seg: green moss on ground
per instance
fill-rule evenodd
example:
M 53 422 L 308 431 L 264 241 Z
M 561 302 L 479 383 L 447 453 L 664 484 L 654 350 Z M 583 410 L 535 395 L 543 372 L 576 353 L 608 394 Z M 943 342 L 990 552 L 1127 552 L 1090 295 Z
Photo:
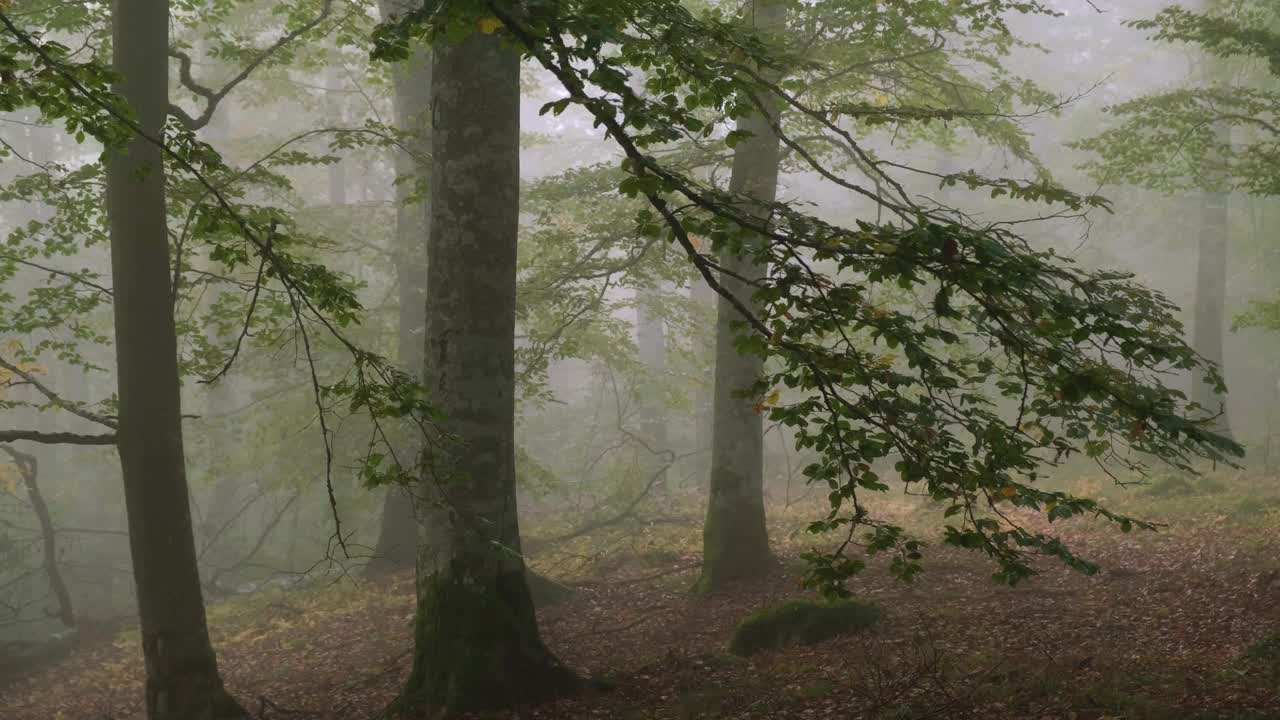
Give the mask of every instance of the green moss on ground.
M 882 613 L 876 606 L 855 600 L 842 600 L 830 603 L 818 603 L 802 601 L 791 601 L 758 611 L 747 618 L 736 628 L 729 645 L 729 651 L 736 655 L 746 656 L 765 650 L 792 645 L 808 645 L 839 636 L 852 634 L 873 625 L 881 619 Z
M 1243 660 L 1249 665 L 1271 676 L 1280 677 L 1280 631 L 1272 631 L 1246 649 Z

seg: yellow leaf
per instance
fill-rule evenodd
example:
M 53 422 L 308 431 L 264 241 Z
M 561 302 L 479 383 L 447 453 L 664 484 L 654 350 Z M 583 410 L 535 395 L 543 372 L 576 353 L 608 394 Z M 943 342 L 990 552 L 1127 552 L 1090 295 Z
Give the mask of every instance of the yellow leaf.
M 480 32 L 486 34 L 492 34 L 503 26 L 502 21 L 495 17 L 491 16 L 481 17 L 477 22 L 477 26 Z
M 889 105 L 889 99 L 887 95 L 883 93 L 877 93 L 874 97 L 873 101 L 875 106 L 880 107 L 885 107 Z
M 772 405 L 776 406 L 780 400 L 780 391 L 777 389 L 775 389 L 766 397 L 765 402 L 766 405 Z
M 998 497 L 1003 498 L 1009 498 L 1018 494 L 1018 489 L 1013 486 L 1003 486 L 997 493 Z
M 9 494 L 15 494 L 18 488 L 18 476 L 14 467 L 10 465 L 0 466 L 0 489 Z

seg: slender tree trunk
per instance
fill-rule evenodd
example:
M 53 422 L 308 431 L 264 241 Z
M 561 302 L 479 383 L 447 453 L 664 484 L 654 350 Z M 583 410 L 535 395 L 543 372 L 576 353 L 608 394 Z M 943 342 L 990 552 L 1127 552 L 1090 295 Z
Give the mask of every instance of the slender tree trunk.
M 396 219 L 397 277 L 399 300 L 398 358 L 402 370 L 420 376 L 423 360 L 429 223 L 428 202 L 415 200 L 419 180 L 427 177 L 431 167 L 424 161 L 431 151 L 429 112 L 432 88 L 431 52 L 429 48 L 416 46 L 407 60 L 392 67 L 395 109 L 398 128 L 411 133 L 410 152 L 398 152 L 395 158 L 397 181 L 396 192 L 397 214 Z M 409 488 L 391 487 L 384 498 L 380 531 L 368 572 L 375 573 L 413 567 L 417 556 L 417 519 L 415 515 L 413 494 Z M 382 19 L 388 20 L 405 9 L 394 0 L 384 0 L 380 5 Z
M 341 65 L 341 53 L 336 49 L 329 52 L 329 62 L 325 72 L 325 121 L 334 127 L 341 127 L 344 122 L 343 101 L 342 92 L 344 81 Z M 328 165 L 328 187 L 329 203 L 335 207 L 347 204 L 347 163 L 345 158 Z
M 706 378 L 695 390 L 694 401 L 694 418 L 695 426 L 694 435 L 697 451 L 709 451 L 713 443 L 715 332 L 708 332 L 710 341 L 701 336 L 696 338 L 698 357 L 705 360 L 708 370 Z M 710 327 L 714 329 L 714 320 L 718 305 L 716 292 L 700 277 L 696 277 L 690 290 L 690 298 L 701 307 L 706 307 L 713 319 Z M 710 465 L 709 460 L 706 465 L 709 472 Z
M 1229 190 L 1206 192 L 1201 218 L 1196 279 L 1196 296 L 1192 346 L 1204 357 L 1221 367 L 1224 361 L 1223 344 L 1227 274 L 1228 241 L 1230 232 Z M 1193 375 L 1192 400 L 1202 406 L 1211 414 L 1222 414 L 1215 420 L 1215 430 L 1230 436 L 1231 429 L 1226 410 L 1226 398 L 1204 381 L 1204 371 L 1197 370 Z M 1216 123 L 1215 131 L 1218 142 L 1230 142 L 1231 132 L 1228 124 Z
M 226 464 L 215 462 L 213 468 L 215 479 L 197 533 L 200 550 L 199 557 L 204 566 L 222 567 L 230 559 L 229 546 L 233 546 L 234 532 L 224 532 L 214 541 L 215 536 L 232 517 L 240 503 L 245 478 L 236 475 Z M 234 375 L 228 374 L 206 388 L 205 430 L 208 434 L 211 457 L 218 458 L 235 456 L 241 449 L 240 423 L 227 417 L 239 404 L 238 380 Z M 234 104 L 225 97 L 200 132 L 202 140 L 221 152 L 225 152 L 233 122 Z M 235 335 L 219 333 L 215 327 L 210 327 L 208 339 L 214 346 L 228 348 L 234 344 Z M 214 292 L 210 305 L 216 305 L 227 289 L 220 288 Z M 219 273 L 216 261 L 205 259 L 207 271 Z M 210 541 L 221 547 L 206 547 Z M 212 58 L 206 50 L 201 56 Z
M 519 56 L 500 36 L 475 33 L 456 44 L 438 43 L 434 49 L 431 234 L 428 263 L 425 379 L 433 401 L 443 413 L 442 430 L 454 439 L 436 448 L 424 464 L 414 661 L 405 697 L 432 713 L 450 715 L 487 708 L 512 707 L 570 689 L 575 680 L 542 645 L 520 551 L 514 472 L 514 330 L 519 188 Z
M 762 574 L 771 564 L 763 500 L 763 418 L 752 399 L 739 396 L 763 376 L 763 361 L 759 356 L 738 354 L 734 340 L 742 330 L 733 326 L 743 321 L 738 310 L 723 296 L 718 303 L 716 343 L 712 459 L 709 502 L 704 528 L 704 556 L 699 590 L 714 591 L 730 580 Z M 736 146 L 729 189 L 768 204 L 776 199 L 781 144 L 773 128 L 781 111 L 776 97 L 760 97 L 770 117 L 756 114 L 741 120 L 741 127 L 752 134 Z M 752 288 L 737 277 L 753 279 L 766 276 L 768 269 L 749 258 L 726 252 L 720 262 L 726 271 L 719 279 L 725 289 L 745 304 L 751 305 Z M 785 9 L 777 0 L 757 2 L 751 18 L 759 28 L 769 31 L 782 27 Z
M 67 628 L 76 627 L 76 618 L 70 594 L 63 577 L 58 562 L 56 531 L 48 506 L 38 486 L 38 463 L 36 457 L 19 451 L 7 445 L 0 445 L 0 449 L 12 458 L 23 480 L 25 488 L 41 529 L 42 539 L 42 563 L 52 591 L 58 603 L 58 617 Z
M 652 487 L 659 492 L 668 489 L 666 466 L 670 464 L 665 453 L 669 451 L 665 404 L 662 393 L 666 367 L 665 324 L 657 309 L 662 300 L 663 291 L 661 285 L 637 291 L 636 314 L 637 343 L 640 362 L 644 370 L 647 381 L 642 388 L 640 400 L 641 408 L 642 437 L 648 447 L 641 450 L 645 459 L 643 481 L 647 483 L 657 474 Z
M 169 239 L 167 234 L 163 155 L 155 143 L 136 136 L 123 151 L 111 154 L 107 166 L 107 210 L 111 246 L 118 385 L 118 437 L 146 673 L 146 713 L 151 720 L 205 720 L 246 715 L 224 689 L 208 634 L 196 560 L 183 452 L 176 336 L 171 296 Z M 122 78 L 115 91 L 131 106 L 144 133 L 155 139 L 162 137 L 168 104 L 168 46 L 169 12 L 167 0 L 116 0 L 113 18 L 114 69 Z

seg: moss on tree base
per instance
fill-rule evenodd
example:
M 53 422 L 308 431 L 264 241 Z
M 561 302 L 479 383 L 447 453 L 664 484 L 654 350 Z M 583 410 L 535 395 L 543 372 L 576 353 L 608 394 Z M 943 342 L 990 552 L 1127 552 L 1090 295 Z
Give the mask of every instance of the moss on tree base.
M 801 601 L 791 601 L 756 612 L 740 623 L 732 636 L 728 650 L 735 655 L 746 656 L 762 651 L 792 645 L 808 645 L 839 636 L 851 634 L 875 624 L 883 615 L 876 606 L 853 600 L 842 600 L 831 603 L 817 603 Z
M 415 658 L 401 703 L 403 714 L 445 719 L 466 713 L 518 707 L 577 692 L 581 681 L 546 649 L 539 636 L 525 573 L 518 570 L 501 573 L 485 582 L 472 573 L 442 573 L 422 581 L 415 631 Z
M 527 569 L 526 578 L 530 594 L 535 607 L 540 608 L 549 607 L 564 601 L 573 596 L 574 589 L 548 577 Z
M 763 510 L 749 501 L 736 502 L 730 507 L 720 507 L 708 512 L 703 531 L 703 562 L 700 576 L 694 588 L 695 593 L 704 594 L 720 590 L 733 581 L 765 575 L 776 566 L 776 560 L 770 552 L 766 527 L 763 520 Z

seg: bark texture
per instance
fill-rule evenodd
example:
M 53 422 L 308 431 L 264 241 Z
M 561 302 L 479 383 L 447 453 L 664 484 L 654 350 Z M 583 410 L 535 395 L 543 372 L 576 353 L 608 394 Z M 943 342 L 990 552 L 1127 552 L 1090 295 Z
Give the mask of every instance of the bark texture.
M 136 136 L 122 152 L 113 153 L 107 163 L 107 209 L 111 245 L 118 386 L 118 437 L 146 673 L 146 714 L 152 720 L 204 720 L 247 716 L 223 688 L 208 634 L 196 560 L 183 451 L 176 338 L 172 304 L 162 151 L 154 142 Z M 114 69 L 122 78 L 115 91 L 133 108 L 142 131 L 152 138 L 161 138 L 168 105 L 168 46 L 169 12 L 167 0 L 116 0 L 113 13 Z
M 475 33 L 458 44 L 437 43 L 433 56 L 431 240 L 428 261 L 425 379 L 433 401 L 444 414 L 442 430 L 455 440 L 435 446 L 431 457 L 425 457 L 418 563 L 418 595 L 414 660 L 405 698 L 433 715 L 452 716 L 469 711 L 513 707 L 570 689 L 575 681 L 541 642 L 521 556 L 514 476 L 514 339 L 519 180 L 519 59 L 515 52 L 497 36 Z
M 431 152 L 429 113 L 432 85 L 431 49 L 419 45 L 413 49 L 409 58 L 392 67 L 395 112 L 398 128 L 411 133 L 410 152 L 398 152 L 395 159 L 398 182 L 396 189 L 397 214 L 396 223 L 397 280 L 399 309 L 398 357 L 401 370 L 420 376 L 423 363 L 424 332 L 426 305 L 427 253 L 430 225 L 427 201 L 413 199 L 419 178 L 429 178 L 430 166 L 424 160 Z M 391 487 L 384 497 L 381 525 L 372 560 L 366 570 L 372 574 L 414 567 L 418 535 L 413 493 L 407 488 Z M 409 9 L 400 0 L 383 0 L 378 7 L 384 22 Z
M 757 575 L 768 569 L 772 559 L 769 548 L 763 500 L 763 418 L 754 401 L 739 395 L 762 377 L 763 363 L 759 356 L 738 354 L 734 340 L 742 330 L 734 326 L 743 320 L 737 309 L 723 296 L 718 300 L 714 385 L 713 434 L 709 503 L 704 528 L 704 556 L 699 589 L 710 592 L 735 579 Z M 735 147 L 730 189 L 764 203 L 776 200 L 781 144 L 773 128 L 777 124 L 781 105 L 775 96 L 760 96 L 768 114 L 755 114 L 740 121 L 741 128 L 752 134 Z M 763 278 L 769 269 L 749 258 L 726 252 L 720 263 L 726 271 L 719 277 L 724 289 L 750 307 L 752 287 L 738 278 Z M 761 30 L 768 32 L 782 27 L 785 12 L 779 1 L 757 3 L 751 18 Z
M 1220 366 L 1224 361 L 1223 342 L 1227 280 L 1227 259 L 1230 228 L 1229 192 L 1212 191 L 1205 194 L 1199 238 L 1193 335 L 1192 346 L 1205 358 Z M 1192 400 L 1202 406 L 1211 414 L 1222 413 L 1215 421 L 1215 430 L 1230 436 L 1231 430 L 1226 409 L 1226 398 L 1204 382 L 1204 372 L 1197 370 L 1193 376 Z M 1230 127 L 1220 121 L 1215 128 L 1218 142 L 1229 143 L 1231 134 Z

